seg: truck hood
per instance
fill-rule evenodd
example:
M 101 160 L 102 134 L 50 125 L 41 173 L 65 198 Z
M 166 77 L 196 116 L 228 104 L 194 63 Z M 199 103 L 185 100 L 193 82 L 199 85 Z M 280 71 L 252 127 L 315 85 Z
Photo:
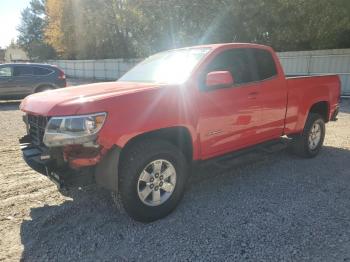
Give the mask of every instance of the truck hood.
M 159 88 L 159 84 L 140 83 L 128 82 L 105 82 L 103 83 L 98 83 L 69 87 L 30 95 L 25 98 L 20 105 L 20 109 L 25 112 L 31 114 L 48 116 L 63 115 L 73 115 L 86 103 L 119 96 L 136 92 L 139 92 L 151 89 Z

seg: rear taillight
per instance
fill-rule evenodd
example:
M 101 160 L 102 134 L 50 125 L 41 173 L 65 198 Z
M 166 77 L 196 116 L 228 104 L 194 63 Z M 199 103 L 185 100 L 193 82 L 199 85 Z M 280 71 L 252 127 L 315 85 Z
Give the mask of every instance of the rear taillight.
M 67 79 L 66 78 L 66 76 L 62 70 L 59 70 L 59 74 L 58 79 L 63 80 Z

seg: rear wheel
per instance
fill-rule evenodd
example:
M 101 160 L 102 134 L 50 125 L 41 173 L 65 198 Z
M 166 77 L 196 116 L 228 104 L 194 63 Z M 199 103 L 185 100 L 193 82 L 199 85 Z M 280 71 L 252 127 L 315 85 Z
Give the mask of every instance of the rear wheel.
M 304 157 L 309 158 L 315 157 L 319 152 L 323 144 L 325 136 L 325 124 L 324 120 L 321 115 L 314 113 L 310 113 L 307 120 L 302 134 L 294 139 L 292 144 L 292 148 L 293 152 L 300 156 Z
M 185 187 L 187 175 L 187 170 L 186 159 L 180 150 L 175 146 L 165 141 L 157 140 L 142 141 L 128 148 L 123 157 L 119 177 L 119 196 L 125 211 L 136 220 L 144 222 L 150 222 L 161 218 L 169 214 L 175 208 L 182 197 Z
M 38 88 L 37 87 L 36 93 L 41 92 L 43 92 L 52 90 L 56 89 L 52 86 L 42 86 Z

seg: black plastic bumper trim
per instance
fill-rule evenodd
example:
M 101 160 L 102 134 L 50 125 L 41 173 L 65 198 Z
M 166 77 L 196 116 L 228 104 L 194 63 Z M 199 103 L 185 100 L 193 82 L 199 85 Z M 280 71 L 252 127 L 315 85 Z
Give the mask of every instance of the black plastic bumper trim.
M 34 170 L 41 174 L 46 176 L 57 185 L 58 188 L 61 189 L 65 187 L 76 187 L 83 186 L 95 183 L 94 176 L 94 167 L 83 168 L 79 170 L 75 170 L 67 166 L 59 168 L 55 166 L 54 160 L 48 159 L 43 160 L 40 156 L 48 156 L 49 152 L 47 148 L 38 147 L 30 143 L 21 143 L 21 147 L 23 158 L 28 165 Z M 24 137 L 20 139 L 20 142 L 27 142 L 27 138 Z

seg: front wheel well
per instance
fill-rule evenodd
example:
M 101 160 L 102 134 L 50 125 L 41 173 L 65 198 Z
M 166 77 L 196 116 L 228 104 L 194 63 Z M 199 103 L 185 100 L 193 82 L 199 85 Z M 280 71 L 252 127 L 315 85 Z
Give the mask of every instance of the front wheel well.
M 148 132 L 137 136 L 128 141 L 126 145 L 122 148 L 121 157 L 123 156 L 123 152 L 127 151 L 129 147 L 142 140 L 150 140 L 154 139 L 163 140 L 167 141 L 179 148 L 185 156 L 188 162 L 191 162 L 193 158 L 193 152 L 192 139 L 190 133 L 188 129 L 184 127 L 172 127 L 170 128 L 165 128 Z
M 315 103 L 310 109 L 309 113 L 315 113 L 321 115 L 325 122 L 328 122 L 329 120 L 328 116 L 329 114 L 329 107 L 328 102 L 324 101 L 320 101 L 322 102 Z

